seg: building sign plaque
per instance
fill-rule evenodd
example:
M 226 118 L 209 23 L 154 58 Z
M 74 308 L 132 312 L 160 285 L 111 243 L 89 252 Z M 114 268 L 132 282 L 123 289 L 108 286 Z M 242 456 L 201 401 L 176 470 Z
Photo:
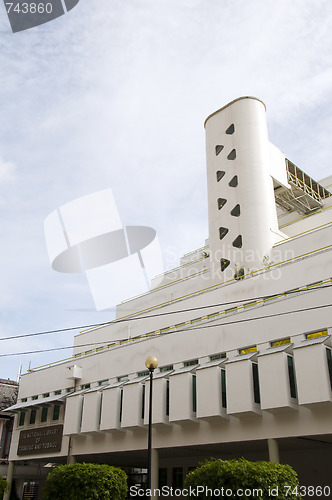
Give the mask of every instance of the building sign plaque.
M 38 428 L 27 430 L 22 430 L 20 434 L 17 452 L 17 455 L 28 455 L 46 453 L 51 453 L 60 451 L 62 442 L 63 425 L 55 425 L 51 426 Z

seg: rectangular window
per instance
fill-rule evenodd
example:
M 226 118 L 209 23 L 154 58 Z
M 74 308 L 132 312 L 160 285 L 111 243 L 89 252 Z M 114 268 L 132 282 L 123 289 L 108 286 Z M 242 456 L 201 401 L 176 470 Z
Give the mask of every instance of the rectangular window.
M 183 471 L 182 467 L 173 467 L 172 472 L 172 485 L 174 489 L 181 489 L 183 485 Z
M 43 396 L 43 398 L 48 398 L 50 395 L 49 391 L 48 393 L 44 393 Z
M 286 339 L 279 340 L 271 342 L 271 347 L 276 347 L 284 345 L 290 344 L 291 342 L 290 338 L 286 338 Z
M 258 404 L 260 404 L 260 392 L 259 383 L 258 364 L 256 363 L 252 363 L 252 372 L 253 380 L 254 398 L 254 402 Z
M 53 411 L 52 420 L 59 420 L 60 412 L 60 405 L 56 404 L 53 407 Z
M 128 375 L 124 375 L 117 378 L 118 383 L 119 382 L 124 382 L 129 380 L 129 376 Z
M 103 380 L 98 382 L 99 387 L 100 386 L 104 386 L 109 384 L 109 380 L 107 379 L 108 380 Z
M 210 357 L 210 361 L 213 361 L 221 359 L 225 359 L 226 357 L 226 353 L 218 353 L 220 354 L 211 355 Z
M 55 392 L 54 390 L 54 395 L 61 395 L 62 390 L 61 392 L 61 390 L 56 390 Z
M 167 468 L 160 468 L 159 471 L 159 481 L 158 488 L 161 489 L 162 487 L 167 486 Z
M 144 419 L 145 409 L 145 386 L 143 383 L 142 388 L 142 394 L 141 411 L 141 418 Z
M 166 416 L 169 416 L 169 407 L 170 393 L 170 389 L 169 380 L 166 380 Z
M 122 420 L 122 415 L 123 399 L 123 389 L 121 389 L 120 392 L 120 401 L 119 418 L 120 423 Z
M 226 389 L 226 373 L 224 369 L 221 369 L 221 390 L 222 406 L 223 408 L 227 408 Z
M 160 368 L 160 372 L 165 372 L 173 370 L 173 365 L 166 365 L 168 366 L 164 366 Z
M 307 340 L 316 338 L 324 336 L 327 336 L 328 334 L 327 330 L 320 330 L 322 331 L 318 331 L 306 334 L 306 338 Z
M 257 346 L 249 346 L 251 347 L 244 348 L 239 350 L 239 353 L 240 355 L 247 354 L 254 352 L 258 351 L 257 350 Z
M 23 411 L 22 410 L 19 414 L 19 421 L 18 425 L 21 426 L 23 426 L 25 422 L 25 412 Z
M 291 397 L 295 399 L 297 398 L 296 383 L 295 375 L 294 360 L 292 356 L 288 355 L 287 357 L 288 367 L 289 383 L 290 387 L 290 393 Z
M 326 349 L 327 361 L 329 374 L 331 389 L 332 391 L 332 353 L 331 349 L 327 348 Z
M 33 395 L 31 399 L 33 400 L 37 400 L 38 399 L 38 395 L 34 395 L 34 397 Z
M 37 411 L 34 407 L 33 409 L 31 409 L 30 413 L 30 417 L 29 424 L 35 424 Z
M 193 366 L 198 364 L 198 359 L 193 359 L 195 360 L 192 360 L 184 362 L 184 367 L 186 367 Z
M 192 408 L 194 413 L 196 413 L 197 409 L 197 396 L 196 379 L 196 375 L 192 375 Z
M 149 371 L 147 371 L 149 370 L 137 373 L 138 378 L 139 377 L 142 377 L 149 376 Z
M 41 422 L 46 422 L 47 420 L 48 412 L 48 408 L 47 406 L 43 406 L 42 408 L 41 417 Z
M 88 389 L 92 386 L 90 385 L 92 384 L 89 383 L 81 385 L 81 389 L 83 390 Z

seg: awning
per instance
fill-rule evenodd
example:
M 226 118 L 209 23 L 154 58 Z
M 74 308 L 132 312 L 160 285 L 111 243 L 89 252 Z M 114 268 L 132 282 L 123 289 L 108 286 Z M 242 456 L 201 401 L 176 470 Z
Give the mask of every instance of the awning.
M 73 393 L 66 393 L 68 394 L 64 394 L 48 397 L 42 398 L 34 400 L 30 400 L 23 402 L 18 403 L 3 410 L 1 411 L 9 413 L 13 413 L 33 407 L 47 406 L 48 404 L 56 402 L 63 403 L 67 396 L 71 395 Z

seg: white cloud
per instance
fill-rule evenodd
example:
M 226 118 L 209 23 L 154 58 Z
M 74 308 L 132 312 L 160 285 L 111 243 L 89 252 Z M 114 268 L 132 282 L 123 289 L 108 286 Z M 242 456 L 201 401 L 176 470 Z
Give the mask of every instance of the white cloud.
M 5 161 L 0 155 L 0 184 L 10 181 L 15 180 L 16 168 L 15 164 L 9 161 Z

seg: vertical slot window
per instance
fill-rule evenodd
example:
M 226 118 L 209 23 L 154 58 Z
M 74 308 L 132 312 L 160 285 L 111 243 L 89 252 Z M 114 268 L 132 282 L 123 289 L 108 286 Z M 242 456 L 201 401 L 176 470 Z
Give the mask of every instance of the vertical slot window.
M 170 393 L 170 389 L 169 380 L 166 380 L 166 416 L 169 416 L 169 409 Z
M 288 370 L 289 380 L 290 392 L 291 398 L 297 399 L 296 380 L 295 375 L 294 360 L 292 356 L 288 355 L 287 358 Z
M 259 383 L 258 364 L 256 363 L 252 363 L 252 372 L 253 382 L 254 398 L 254 402 L 258 404 L 260 404 L 260 392 Z
M 173 488 L 177 489 L 181 489 L 183 485 L 183 471 L 182 467 L 174 467 L 172 471 L 172 484 Z
M 145 409 L 145 384 L 143 384 L 142 387 L 142 394 L 141 411 L 141 417 L 144 421 Z
M 119 421 L 121 424 L 122 420 L 122 416 L 123 402 L 123 389 L 121 389 L 120 392 L 120 400 L 119 417 Z
M 41 422 L 45 422 L 47 421 L 48 413 L 48 408 L 47 406 L 43 406 L 42 408 L 41 417 Z
M 101 421 L 102 412 L 103 396 L 103 392 L 101 392 L 100 396 L 99 405 L 98 422 L 98 428 L 100 427 Z
M 328 368 L 330 382 L 331 388 L 332 391 L 332 353 L 331 349 L 327 348 L 326 347 L 326 352 Z
M 30 413 L 30 417 L 29 424 L 35 424 L 37 411 L 34 407 L 33 409 L 31 409 Z
M 22 410 L 19 414 L 19 421 L 18 425 L 20 426 L 24 426 L 25 422 L 25 412 L 23 411 Z
M 226 388 L 226 373 L 225 369 L 221 369 L 221 396 L 222 406 L 223 408 L 227 408 Z
M 59 420 L 60 412 L 60 405 L 56 404 L 53 407 L 53 411 L 52 420 Z
M 196 413 L 197 409 L 197 394 L 196 379 L 196 375 L 192 375 L 192 408 L 194 413 Z

